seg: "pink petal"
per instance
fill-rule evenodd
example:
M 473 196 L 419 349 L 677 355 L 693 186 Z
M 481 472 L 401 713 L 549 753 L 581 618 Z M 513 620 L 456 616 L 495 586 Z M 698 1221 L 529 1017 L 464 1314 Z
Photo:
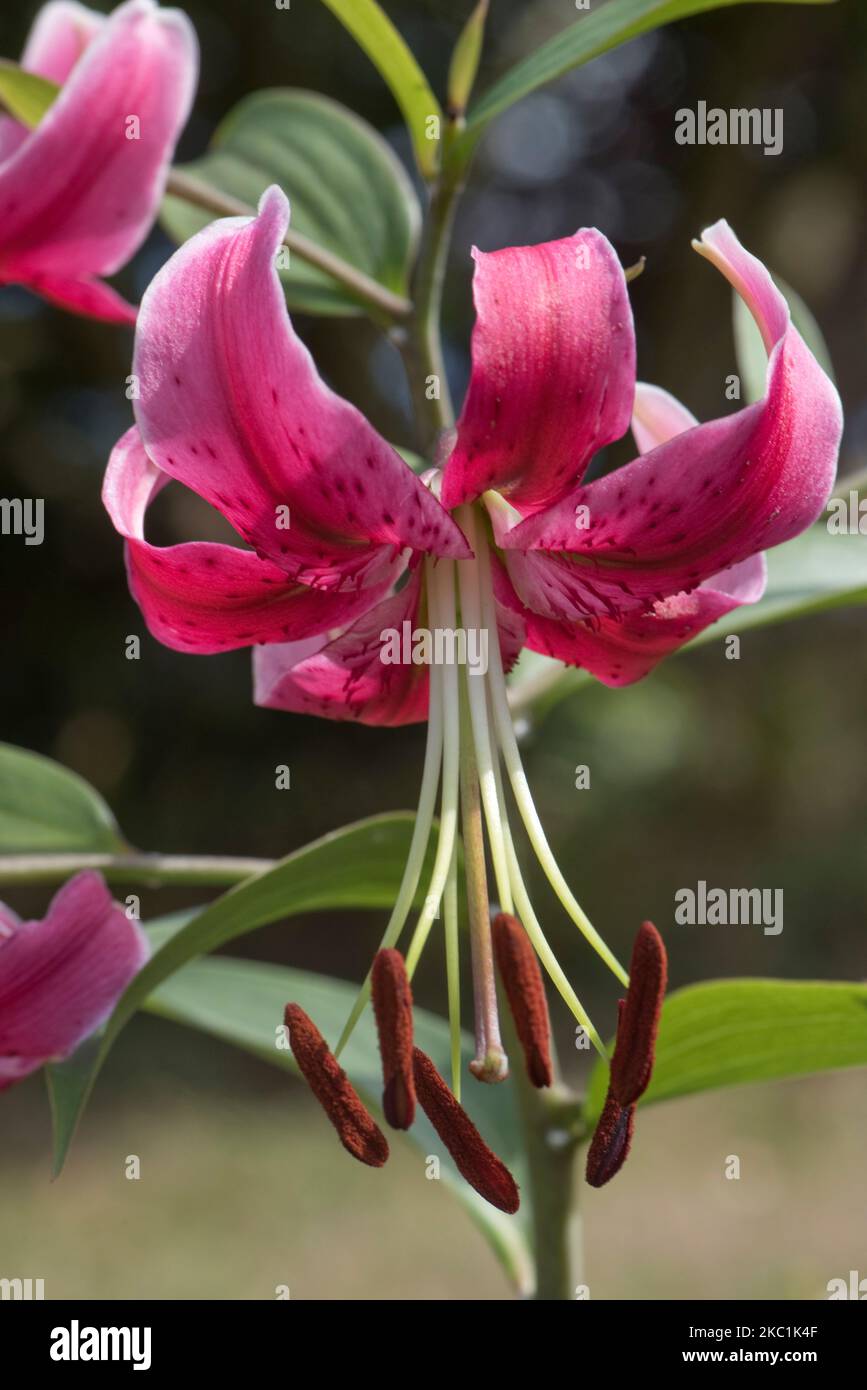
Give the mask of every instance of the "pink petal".
M 56 894 L 43 921 L 13 922 L 11 934 L 0 934 L 0 1090 L 52 1059 L 65 1057 L 106 1019 L 123 990 L 148 957 L 148 943 L 141 929 L 112 899 L 100 875 L 89 871 L 78 874 Z
M 800 533 L 821 514 L 833 483 L 842 423 L 840 403 L 835 389 L 790 322 L 786 304 L 762 265 L 745 251 L 724 222 L 706 231 L 699 247 L 745 295 L 770 350 L 766 399 L 729 416 L 684 431 L 621 469 L 573 492 L 567 501 L 522 522 L 500 538 L 514 585 L 524 602 L 547 617 L 616 616 L 699 584 L 760 550 L 781 543 Z M 513 564 L 512 555 L 519 551 L 529 552 Z
M 698 423 L 694 415 L 670 393 L 656 386 L 640 382 L 636 385 L 632 419 L 632 432 L 640 454 L 648 452 L 688 429 L 695 427 Z
M 502 492 L 522 513 L 549 506 L 575 488 L 595 450 L 623 435 L 628 427 L 635 380 L 635 349 L 632 316 L 623 271 L 610 243 L 598 231 L 585 229 L 557 242 L 484 254 L 475 250 L 474 296 L 477 315 L 472 342 L 472 378 L 459 423 L 457 443 L 444 472 L 443 502 L 449 509 L 492 488 Z
M 175 142 L 189 112 L 197 75 L 197 44 L 191 24 L 179 10 L 160 10 L 149 0 L 128 0 L 101 25 L 42 121 L 0 166 L 0 280 L 28 284 L 42 276 L 65 282 L 113 273 L 129 259 L 148 233 L 160 203 Z M 62 62 L 58 37 L 45 38 L 51 62 Z M 138 117 L 140 139 L 127 139 L 127 118 Z
M 626 686 L 644 677 L 664 658 L 695 637 L 708 626 L 741 605 L 757 602 L 764 591 L 767 574 L 765 559 L 761 553 L 708 580 L 689 594 L 679 593 L 655 603 L 649 612 L 629 612 L 620 619 L 604 618 L 571 623 L 539 616 L 521 604 L 501 566 L 496 566 L 495 587 L 501 601 L 510 602 L 526 624 L 526 646 L 570 665 L 586 668 L 606 686 Z
M 318 640 L 260 647 L 254 653 L 254 701 L 259 706 L 341 720 L 348 719 L 371 725 L 395 726 L 426 720 L 428 713 L 429 669 L 427 665 L 383 661 L 387 631 L 403 635 L 407 623 L 406 643 L 411 653 L 413 634 L 418 630 L 424 611 L 422 600 L 422 571 L 420 567 L 401 591 L 384 600 L 334 641 Z M 524 644 L 525 631 L 521 614 L 498 602 L 499 638 L 505 670 L 510 669 Z
M 200 654 L 211 654 L 257 643 L 304 639 L 345 623 L 371 607 L 389 586 L 401 567 L 400 561 L 392 558 L 378 586 L 344 592 L 312 589 L 289 580 L 281 568 L 247 550 L 210 542 L 189 542 L 166 547 L 153 546 L 144 539 L 144 518 L 149 503 L 169 480 L 147 456 L 135 426 L 120 439 L 111 456 L 103 488 L 103 501 L 117 530 L 125 538 L 130 589 L 154 637 L 173 649 Z
M 86 47 L 105 22 L 105 16 L 87 8 L 73 0 L 52 0 L 37 12 L 20 61 L 23 69 L 62 86 Z M 0 121 L 0 161 L 8 158 L 26 139 L 29 133 L 28 128 L 10 116 L 1 116 Z
M 274 185 L 263 196 L 258 217 L 216 221 L 181 247 L 156 277 L 144 297 L 138 323 L 134 369 L 142 385 L 136 413 L 148 454 L 169 475 L 184 482 L 220 510 L 256 550 L 272 559 L 293 578 L 330 588 L 348 588 L 380 579 L 389 553 L 407 547 L 440 555 L 467 555 L 463 537 L 434 496 L 355 408 L 328 389 L 289 320 L 274 260 L 288 224 L 288 203 Z M 291 530 L 276 530 L 277 508 L 290 508 Z
M 135 324 L 138 310 L 103 281 L 86 277 L 70 278 L 43 271 L 34 271 L 28 274 L 27 287 L 44 299 L 72 312 L 101 321 L 122 324 Z

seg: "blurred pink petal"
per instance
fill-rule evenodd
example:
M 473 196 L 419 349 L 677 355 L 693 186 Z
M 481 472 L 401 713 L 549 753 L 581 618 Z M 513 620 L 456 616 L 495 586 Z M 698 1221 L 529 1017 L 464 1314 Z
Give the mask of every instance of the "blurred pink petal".
M 175 144 L 189 112 L 197 77 L 198 45 L 190 22 L 179 10 L 160 10 L 149 0 L 129 0 L 106 19 L 77 5 L 51 4 L 39 14 L 24 55 L 27 67 L 64 84 L 59 95 L 33 132 L 5 123 L 0 133 L 0 282 L 19 282 L 78 312 L 115 321 L 135 321 L 135 309 L 94 280 L 119 269 L 142 243 L 156 217 Z
M 139 926 L 113 901 L 100 875 L 89 871 L 78 874 L 58 890 L 43 920 L 22 922 L 0 904 L 0 1090 L 48 1062 L 66 1057 L 108 1017 L 120 995 L 148 957 L 148 943 Z

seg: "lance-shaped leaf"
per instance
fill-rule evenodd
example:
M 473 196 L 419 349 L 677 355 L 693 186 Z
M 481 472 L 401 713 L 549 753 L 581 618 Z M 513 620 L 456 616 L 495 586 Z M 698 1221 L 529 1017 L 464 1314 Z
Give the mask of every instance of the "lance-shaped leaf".
M 436 173 L 439 161 L 439 137 L 442 121 L 441 108 L 422 70 L 408 46 L 376 0 L 323 0 L 329 9 L 337 16 L 372 61 L 391 90 L 400 108 L 410 135 L 419 169 L 424 177 L 429 178 Z
M 718 980 L 685 988 L 670 994 L 663 1007 L 652 1080 L 640 1106 L 720 1088 L 867 1065 L 867 984 L 761 979 Z M 592 1074 L 585 1112 L 589 1124 L 596 1124 L 604 1100 L 609 1070 L 600 1062 Z
M 292 229 L 397 294 L 405 294 L 419 236 L 420 208 L 409 177 L 388 144 L 370 125 L 335 101 L 310 91 L 274 88 L 245 97 L 219 125 L 206 155 L 180 170 L 255 210 L 263 190 L 276 182 L 291 200 Z M 363 308 L 348 290 L 319 269 L 285 250 L 277 260 L 287 299 L 291 308 L 318 314 L 359 314 Z M 161 222 L 175 241 L 183 242 L 213 220 L 213 214 L 174 196 L 166 197 Z
M 744 3 L 749 0 L 611 0 L 598 6 L 594 0 L 592 10 L 544 44 L 537 50 L 512 68 L 490 88 L 470 111 L 465 135 L 456 145 L 454 153 L 459 160 L 465 160 L 491 120 L 523 97 L 579 66 L 637 36 L 677 20 L 719 8 L 725 8 Z M 831 3 L 833 0 L 769 0 L 770 3 Z
M 307 1011 L 330 1042 L 335 1041 L 356 995 L 356 986 L 332 978 L 270 965 L 226 959 L 213 959 L 192 963 L 166 983 L 147 1001 L 147 1011 L 202 1030 L 297 1074 L 292 1054 L 278 1045 L 278 1030 L 287 1001 L 297 1002 Z M 491 1207 L 459 1176 L 428 1121 L 420 1110 L 411 1130 L 400 1133 L 399 1140 L 416 1146 L 422 1156 L 437 1155 L 441 1158 L 442 1177 L 467 1208 L 518 1290 L 525 1294 L 532 1288 L 532 1263 L 527 1236 L 527 1207 L 511 1218 Z M 464 1103 L 483 1136 L 521 1183 L 521 1148 L 513 1087 L 473 1086 Z M 341 1057 L 341 1062 L 368 1108 L 381 1110 L 382 1071 L 375 1029 L 370 1018 L 358 1026 Z M 417 1007 L 414 1011 L 415 1040 L 445 1075 L 449 1066 L 450 1046 L 448 1022 Z M 463 1064 L 466 1068 L 474 1052 L 472 1038 L 462 1036 Z M 287 1161 L 291 1163 L 290 1117 L 287 1112 Z
M 125 1023 L 160 984 L 190 961 L 262 925 L 302 913 L 329 909 L 390 908 L 398 889 L 409 848 L 413 816 L 401 814 L 372 817 L 337 830 L 292 853 L 267 872 L 249 878 L 213 902 L 174 934 L 166 935 L 143 970 L 133 980 L 108 1020 L 102 1039 L 85 1043 L 85 1061 L 77 1052 L 69 1061 L 47 1069 L 54 1119 L 54 1172 L 62 1168 L 73 1134 L 101 1066 Z M 422 870 L 420 882 L 427 883 L 433 861 Z

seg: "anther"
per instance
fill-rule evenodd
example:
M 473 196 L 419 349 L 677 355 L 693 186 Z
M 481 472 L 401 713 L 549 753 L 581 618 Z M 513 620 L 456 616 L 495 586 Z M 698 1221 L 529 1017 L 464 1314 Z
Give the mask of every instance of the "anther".
M 388 1124 L 397 1129 L 406 1130 L 412 1125 L 415 1113 L 415 1089 L 413 1075 L 413 1031 L 411 987 L 402 955 L 397 950 L 388 948 L 379 951 L 374 960 L 372 971 L 372 999 L 378 1033 L 384 1080 L 383 1109 Z
M 518 1187 L 508 1169 L 487 1145 L 436 1069 L 429 1057 L 418 1048 L 413 1049 L 415 1083 L 419 1102 L 464 1179 L 487 1201 L 500 1210 L 512 1215 L 518 1210 L 520 1203 Z
M 336 1130 L 342 1144 L 353 1157 L 372 1167 L 381 1167 L 389 1157 L 389 1149 L 386 1139 L 368 1111 L 313 1022 L 300 1006 L 290 1003 L 285 1007 L 284 1020 L 293 1054 L 302 1074 Z
M 652 1073 L 659 1022 L 667 980 L 667 958 L 662 938 L 652 923 L 644 922 L 636 936 L 630 966 L 630 982 L 626 998 L 620 1001 L 615 1051 L 611 1063 L 608 1091 L 604 1108 L 588 1151 L 586 1177 L 590 1186 L 601 1187 L 617 1174 L 628 1156 L 633 1134 L 636 1103 L 648 1086 Z
M 543 979 L 536 954 L 522 925 L 514 916 L 502 912 L 493 920 L 492 931 L 495 957 L 524 1055 L 527 1072 L 532 1084 L 538 1088 L 551 1086 L 553 1078 L 550 1044 L 550 1022 Z

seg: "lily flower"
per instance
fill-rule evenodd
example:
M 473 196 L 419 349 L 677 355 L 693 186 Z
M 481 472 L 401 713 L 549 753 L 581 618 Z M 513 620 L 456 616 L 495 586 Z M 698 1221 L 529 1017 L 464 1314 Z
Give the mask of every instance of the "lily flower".
M 5 905 L 0 902 L 0 1091 L 49 1062 L 64 1059 L 107 1018 L 124 989 L 148 958 L 149 946 L 142 930 L 111 897 L 100 874 L 86 870 L 68 881 L 54 897 L 43 920 L 22 921 Z
M 39 11 L 20 62 L 23 68 L 62 87 L 38 126 L 30 130 L 10 116 L 0 117 L 0 284 L 19 283 L 67 310 L 108 322 L 133 323 L 137 310 L 98 278 L 118 271 L 145 240 L 160 205 L 176 141 L 189 113 L 197 78 L 199 46 L 188 18 L 178 10 L 159 10 L 152 0 L 129 0 L 107 17 L 70 0 L 53 0 Z
M 713 621 L 760 596 L 766 579 L 762 551 L 796 536 L 819 516 L 832 487 L 842 422 L 837 392 L 795 329 L 771 276 L 721 221 L 694 243 L 741 294 L 760 328 L 769 359 L 764 400 L 701 425 L 672 396 L 635 381 L 635 342 L 626 281 L 611 244 L 595 229 L 539 246 L 475 254 L 475 324 L 470 387 L 456 430 L 443 438 L 435 466 L 419 478 L 361 414 L 324 384 L 289 319 L 274 262 L 288 223 L 288 201 L 276 186 L 264 193 L 257 217 L 217 221 L 185 244 L 160 271 L 144 296 L 135 338 L 136 424 L 117 444 L 107 470 L 103 500 L 125 544 L 130 585 L 152 634 L 177 651 L 210 653 L 254 644 L 255 700 L 262 706 L 391 726 L 427 718 L 428 734 L 418 811 L 404 875 L 380 949 L 395 949 L 415 903 L 440 787 L 438 838 L 431 877 L 404 959 L 410 979 L 443 905 L 454 1039 L 458 1012 L 456 875 L 457 823 L 478 827 L 479 853 L 466 853 L 476 1049 L 470 1070 L 480 1081 L 501 1081 L 509 1072 L 498 1019 L 484 833 L 502 915 L 496 948 L 532 1083 L 548 1084 L 547 1009 L 525 951 L 522 932 L 569 1009 L 603 1057 L 605 1047 L 545 936 L 526 889 L 511 832 L 505 782 L 540 865 L 568 915 L 623 985 L 629 976 L 583 912 L 553 855 L 531 795 L 511 719 L 505 676 L 522 645 L 584 667 L 608 686 L 632 683 Z M 170 481 L 183 484 L 219 510 L 249 548 L 198 542 L 158 548 L 144 537 L 150 500 Z M 405 1030 L 385 1047 L 387 1117 L 408 1124 L 412 1102 Z M 587 484 L 584 474 L 595 453 L 625 433 L 631 422 L 639 453 L 632 462 Z M 414 1090 L 438 1107 L 427 1066 L 413 1059 Z M 370 997 L 369 975 L 337 1046 L 338 1056 Z M 394 985 L 382 995 L 387 1017 L 404 1017 Z M 454 1046 L 452 1088 L 460 1082 Z

